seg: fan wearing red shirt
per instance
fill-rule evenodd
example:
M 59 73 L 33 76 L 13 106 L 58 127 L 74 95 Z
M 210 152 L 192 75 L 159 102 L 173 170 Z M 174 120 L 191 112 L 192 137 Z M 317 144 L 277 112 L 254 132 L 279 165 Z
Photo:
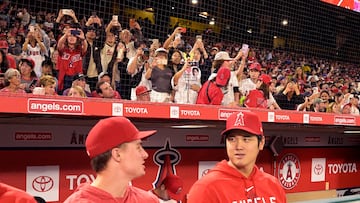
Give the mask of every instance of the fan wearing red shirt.
M 227 85 L 229 81 L 231 73 L 229 69 L 226 67 L 221 67 L 218 72 L 216 77 L 214 79 L 206 81 L 199 91 L 197 99 L 196 104 L 203 104 L 220 105 L 224 96 L 225 89 L 223 88 L 227 87 Z
M 252 112 L 245 111 L 243 112 L 235 112 L 226 120 L 226 128 L 221 134 L 222 138 L 226 140 L 226 147 L 228 159 L 220 162 L 211 170 L 191 187 L 188 197 L 188 203 L 211 203 L 220 202 L 222 203 L 247 202 L 286 203 L 286 198 L 285 193 L 277 178 L 271 175 L 259 170 L 255 163 L 259 152 L 264 149 L 265 139 L 263 132 L 262 125 L 257 115 Z
M 88 45 L 85 39 L 82 29 L 70 28 L 66 30 L 64 35 L 59 39 L 58 44 L 58 48 L 59 54 L 57 64 L 59 70 L 58 81 L 58 90 L 61 91 L 65 89 L 70 88 L 72 84 L 73 77 L 79 73 L 82 73 L 82 57 L 85 55 Z

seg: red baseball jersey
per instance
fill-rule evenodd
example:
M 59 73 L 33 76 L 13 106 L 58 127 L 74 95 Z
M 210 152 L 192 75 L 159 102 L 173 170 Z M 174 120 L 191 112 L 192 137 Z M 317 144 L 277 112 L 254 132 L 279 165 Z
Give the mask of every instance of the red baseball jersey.
M 153 194 L 148 192 L 132 186 L 128 186 L 128 187 L 123 197 L 115 198 L 109 193 L 105 191 L 90 185 L 89 183 L 83 183 L 77 188 L 75 192 L 64 201 L 64 203 L 79 203 L 83 202 L 90 203 L 125 203 L 129 202 L 134 203 L 158 203 L 159 201 L 157 197 Z
M 59 50 L 59 54 L 57 62 L 57 66 L 59 70 L 58 83 L 58 87 L 61 91 L 63 88 L 64 75 L 72 76 L 82 72 L 82 54 L 80 48 L 72 50 L 68 48 L 64 48 L 63 50 Z
M 227 161 L 223 160 L 214 167 L 210 172 L 195 183 L 190 190 L 187 203 L 219 203 L 217 202 L 226 203 L 258 202 L 271 203 L 286 203 L 286 198 L 285 193 L 278 180 L 273 176 L 261 171 L 255 166 L 250 176 L 247 178 L 235 169 L 228 165 Z

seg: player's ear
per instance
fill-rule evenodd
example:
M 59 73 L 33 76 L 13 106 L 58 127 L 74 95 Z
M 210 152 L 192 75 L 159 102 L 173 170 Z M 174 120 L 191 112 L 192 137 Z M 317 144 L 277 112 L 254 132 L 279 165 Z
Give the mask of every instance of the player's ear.
M 113 148 L 111 151 L 112 158 L 116 161 L 119 162 L 121 160 L 120 153 L 120 152 L 119 148 Z
M 262 150 L 263 150 L 265 143 L 265 136 L 259 136 L 259 149 Z

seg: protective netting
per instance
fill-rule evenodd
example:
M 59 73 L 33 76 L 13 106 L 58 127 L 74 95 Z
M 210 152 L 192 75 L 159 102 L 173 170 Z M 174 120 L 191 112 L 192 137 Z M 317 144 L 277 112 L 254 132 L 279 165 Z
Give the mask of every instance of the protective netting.
M 322 83 L 312 84 L 308 78 L 315 69 L 317 77 L 313 82 L 329 80 L 334 84 L 342 78 L 358 79 L 359 48 L 360 34 L 359 13 L 325 3 L 319 0 L 301 1 L 276 0 L 272 1 L 252 1 L 248 0 L 228 1 L 213 0 L 181 1 L 150 1 L 146 0 L 138 1 L 112 1 L 102 0 L 94 2 L 68 0 L 60 1 L 10 1 L 2 0 L 3 5 L 1 31 L 8 36 L 12 35 L 18 38 L 21 48 L 34 20 L 50 38 L 48 44 L 46 40 L 42 40 L 46 48 L 43 60 L 52 56 L 53 51 L 59 49 L 59 42 L 66 27 L 83 30 L 84 37 L 88 38 L 88 32 L 94 31 L 93 39 L 88 42 L 88 52 L 82 58 L 82 66 L 76 71 L 55 74 L 59 82 L 59 93 L 72 86 L 74 76 L 79 72 L 85 74 L 91 91 L 95 90 L 101 72 L 107 72 L 110 77 L 110 82 L 123 99 L 136 99 L 135 88 L 140 85 L 153 90 L 152 94 L 159 93 L 155 96 L 174 102 L 174 93 L 171 97 L 170 91 L 176 90 L 177 83 L 181 84 L 183 77 L 174 79 L 175 73 L 183 67 L 179 66 L 171 71 L 172 76 L 163 80 L 171 80 L 169 87 L 158 86 L 161 82 L 152 80 L 152 84 L 144 80 L 147 67 L 143 62 L 149 64 L 156 48 L 163 46 L 169 50 L 169 62 L 173 52 L 172 48 L 178 36 L 180 39 L 175 48 L 183 58 L 193 60 L 195 54 L 190 52 L 194 47 L 199 48 L 202 60 L 206 52 L 210 60 L 196 61 L 203 65 L 199 87 L 194 87 L 187 77 L 187 88 L 198 91 L 214 70 L 210 69 L 214 61 L 214 55 L 218 50 L 227 52 L 231 58 L 237 57 L 244 44 L 249 44 L 249 54 L 245 61 L 244 74 L 238 74 L 241 89 L 241 77 L 246 77 L 249 64 L 258 61 L 261 65 L 261 71 L 268 74 L 274 79 L 275 87 L 280 86 L 280 78 L 294 75 L 299 66 L 305 74 L 303 83 L 299 84 L 300 93 L 304 93 L 305 83 L 322 91 Z M 137 66 L 129 71 L 129 64 L 140 46 L 149 49 L 150 59 L 144 57 L 138 61 L 145 70 Z M 98 59 L 95 52 L 102 50 L 107 43 L 107 33 L 115 34 L 116 56 L 109 46 L 105 62 L 100 52 Z M 120 31 L 126 29 L 131 33 L 130 40 L 133 44 L 118 45 L 118 41 L 122 41 Z M 339 90 L 345 86 L 349 91 L 357 85 L 345 80 L 340 84 L 334 86 Z M 106 28 L 115 17 L 119 23 L 106 32 Z M 249 94 L 240 89 L 242 96 Z M 195 43 L 201 38 L 201 45 Z M 165 92 L 170 93 L 169 97 L 163 94 Z M 192 97 L 186 92 L 186 98 Z M 18 54 L 23 57 L 24 51 Z M 181 102 L 190 103 L 187 99 Z M 37 75 L 42 76 L 39 69 Z M 144 75 L 136 75 L 141 71 Z M 241 55 L 238 59 L 240 65 Z M 180 30 L 175 27 L 185 28 Z

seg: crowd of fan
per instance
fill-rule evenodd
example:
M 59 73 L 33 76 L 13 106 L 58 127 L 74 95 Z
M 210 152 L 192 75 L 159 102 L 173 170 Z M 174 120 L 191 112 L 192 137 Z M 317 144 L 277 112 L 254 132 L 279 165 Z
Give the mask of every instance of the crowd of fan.
M 337 62 L 274 49 L 270 50 L 249 46 L 241 43 L 223 42 L 216 42 L 206 34 L 193 36 L 182 27 L 176 27 L 163 43 L 158 39 L 147 39 L 147 34 L 141 26 L 141 21 L 130 18 L 128 22 L 120 23 L 117 15 L 107 22 L 95 13 L 90 14 L 88 18 L 78 20 L 73 9 L 60 9 L 58 14 L 41 12 L 31 15 L 26 8 L 8 7 L 3 5 L 0 18 L 0 77 L 0 94 L 28 94 L 82 97 L 96 97 L 154 102 L 169 102 L 185 104 L 205 104 L 241 107 L 308 111 L 359 115 L 359 98 L 357 93 L 360 91 L 358 66 L 354 64 Z

